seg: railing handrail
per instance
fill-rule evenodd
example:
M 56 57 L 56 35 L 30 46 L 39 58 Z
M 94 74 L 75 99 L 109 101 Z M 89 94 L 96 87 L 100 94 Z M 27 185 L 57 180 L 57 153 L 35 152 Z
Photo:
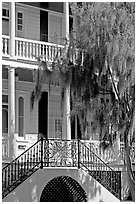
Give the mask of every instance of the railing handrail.
M 3 170 L 9 166 L 17 160 L 24 154 L 32 148 L 38 143 L 42 140 L 41 139 L 39 140 L 32 145 L 32 146 L 27 149 L 21 154 L 17 157 L 4 167 L 3 167 L 2 171 Z
M 10 39 L 10 36 L 8 35 L 2 35 L 2 38 L 5 38 Z
M 97 155 L 88 147 L 82 142 L 80 141 L 81 143 L 84 147 L 85 148 L 91 153 L 92 153 L 95 158 L 98 158 L 99 161 L 99 163 L 97 162 L 98 166 L 97 165 L 97 169 L 94 169 L 92 170 L 92 168 L 90 169 L 88 165 L 86 164 L 88 163 L 85 163 L 81 161 L 80 160 L 81 168 L 83 167 L 87 169 L 88 172 L 89 170 L 89 176 L 91 172 L 92 173 L 92 171 L 96 171 L 98 170 L 99 164 L 104 164 L 107 169 L 108 172 L 111 172 L 111 175 L 115 175 L 114 178 L 118 179 L 117 181 L 118 183 L 120 178 L 118 173 L 116 172 L 108 165 Z M 95 176 L 94 174 L 90 176 L 93 176 L 93 178 L 98 179 L 99 179 L 100 184 L 101 184 L 112 193 L 119 199 L 121 200 L 121 189 L 117 187 L 117 184 L 113 189 L 113 185 L 111 185 L 113 183 L 109 183 L 111 184 L 109 185 L 108 184 L 104 179 L 104 182 L 102 182 L 102 177 L 100 177 L 100 176 L 96 174 Z M 101 163 L 100 162 L 102 162 L 102 163 Z
M 24 42 L 29 42 L 34 44 L 47 45 L 57 47 L 64 48 L 64 45 L 57 44 L 48 42 L 41 41 L 28 39 L 24 38 L 15 37 L 15 42 L 16 40 Z M 5 38 L 10 39 L 10 36 L 6 35 L 2 35 L 2 38 Z
M 43 164 L 46 165 L 51 166 L 46 162 L 51 162 L 52 164 L 52 160 L 50 161 L 48 160 L 47 156 L 45 160 L 46 153 L 44 156 L 43 151 L 43 150 L 50 147 L 50 141 L 56 142 L 60 141 L 63 142 L 70 142 L 70 146 L 71 145 L 75 142 L 76 142 L 77 146 L 75 146 L 79 149 L 73 154 L 77 154 L 77 156 L 72 158 L 71 157 L 72 161 L 73 164 L 73 159 L 76 159 L 76 164 L 78 168 L 80 168 L 85 167 L 89 172 L 89 174 L 92 170 L 92 167 L 91 170 L 88 165 L 92 161 L 90 159 L 88 156 L 88 160 L 89 163 L 84 163 L 88 161 L 86 160 L 86 155 L 87 149 L 89 151 L 91 158 L 94 157 L 98 159 L 97 162 L 97 168 L 99 168 L 101 163 L 101 167 L 105 167 L 110 172 L 112 172 L 115 177 L 119 182 L 119 174 L 116 172 L 108 165 L 97 155 L 86 145 L 79 139 L 77 139 L 69 140 L 56 138 L 52 139 L 47 139 L 42 137 L 30 147 L 26 150 L 9 164 L 6 165 L 3 169 L 3 175 L 5 175 L 2 179 L 6 177 L 8 174 L 8 185 L 13 186 L 13 185 L 12 181 L 18 179 L 18 180 L 28 173 L 32 171 L 33 168 L 34 170 L 37 165 L 39 170 L 39 168 L 43 168 Z M 109 185 L 107 183 L 102 184 L 100 180 L 98 181 L 107 189 L 117 197 L 119 197 L 119 190 L 117 193 L 118 188 L 115 185 L 113 190 L 113 186 Z M 19 172 L 18 173 L 16 178 L 16 173 L 13 180 L 13 165 L 15 161 L 15 170 L 17 164 L 18 168 L 16 171 L 20 171 L 19 170 L 19 168 L 21 164 L 21 169 L 24 168 L 23 173 L 21 171 L 21 177 Z M 7 186 L 7 182 L 6 185 L 4 182 L 4 187 L 3 196 L 7 195 L 7 193 L 5 194 L 4 195 L 6 187 L 7 188 L 11 189 Z M 81 160 L 80 156 L 84 156 L 85 160 Z M 62 151 L 64 151 L 62 147 L 64 147 L 64 143 L 61 147 Z M 67 148 L 69 151 L 72 146 L 71 146 Z M 30 166 L 26 166 L 26 161 Z M 36 160 L 33 161 L 33 158 L 38 158 Z M 40 150 L 38 144 L 40 141 Z M 96 175 L 98 180 L 99 179 L 101 178 Z M 84 151 L 82 151 L 82 147 L 84 147 Z M 26 159 L 27 154 L 28 156 L 27 162 Z M 96 170 L 98 169 L 93 169 L 93 171 L 98 171 Z M 35 144 L 36 146 L 36 152 L 35 149 Z M 38 152 L 39 153 L 38 157 L 37 156 Z M 33 156 L 31 158 L 29 155 Z M 32 155 L 32 152 L 35 153 Z M 21 157 L 21 161 L 19 160 Z M 16 164 L 16 160 L 18 161 Z M 56 163 L 55 161 L 55 165 L 57 165 Z M 104 166 L 102 166 L 103 162 Z M 42 164 L 39 166 L 38 166 L 39 164 Z M 9 168 L 6 170 L 4 169 Z M 67 164 L 68 163 L 64 164 L 67 165 Z M 48 143 L 43 143 L 46 142 Z M 86 154 L 82 154 L 83 153 L 84 153 Z M 24 157 L 24 162 L 23 160 Z
M 81 144 L 83 144 L 91 153 L 92 151 L 92 154 L 96 157 L 102 162 L 103 162 L 103 164 L 109 168 L 112 172 L 117 173 L 106 163 L 96 154 L 87 146 L 82 142 L 81 141 L 80 139 Z
M 24 154 L 32 148 L 39 142 L 43 139 L 43 140 L 48 141 L 67 141 L 65 142 L 71 141 L 69 142 L 74 141 L 78 141 L 75 139 L 69 140 L 56 138 L 52 139 L 41 138 L 36 142 L 32 145 L 32 146 L 27 149 L 17 157 L 4 167 L 1 169 L 3 170 L 9 166 L 9 165 L 13 163 L 17 160 Z

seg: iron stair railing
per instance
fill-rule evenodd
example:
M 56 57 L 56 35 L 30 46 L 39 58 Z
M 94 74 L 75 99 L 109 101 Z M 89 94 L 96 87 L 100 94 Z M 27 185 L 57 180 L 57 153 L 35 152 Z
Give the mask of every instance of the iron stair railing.
M 28 149 L 10 163 L 3 168 L 2 173 L 2 199 L 6 196 L 24 181 L 36 171 L 40 168 L 47 167 L 75 167 L 78 165 L 77 162 L 78 161 L 77 156 L 77 144 L 78 146 L 77 140 L 71 140 L 49 139 L 47 140 L 42 138 L 38 141 Z
M 117 172 L 115 171 L 95 154 L 93 151 L 82 142 L 79 140 L 79 161 L 79 168 L 81 168 L 85 171 L 103 186 L 116 197 L 120 200 L 121 200 L 121 172 Z
M 40 168 L 42 164 L 41 161 L 41 155 L 42 151 L 41 150 L 41 145 L 42 141 L 41 139 L 38 141 L 28 149 L 24 152 L 18 157 L 13 160 L 12 162 L 5 166 L 2 170 L 2 198 L 4 198 L 6 196 L 24 181 L 36 171 Z
M 6 196 L 24 181 L 35 172 L 40 168 L 47 167 L 77 167 L 82 169 L 88 172 L 88 174 L 98 181 L 102 185 L 118 198 L 121 199 L 121 178 L 120 172 L 115 172 L 106 164 L 89 148 L 85 144 L 79 140 L 73 140 L 49 139 L 47 140 L 42 138 L 38 141 L 18 157 L 9 164 L 4 167 L 2 171 L 2 199 Z

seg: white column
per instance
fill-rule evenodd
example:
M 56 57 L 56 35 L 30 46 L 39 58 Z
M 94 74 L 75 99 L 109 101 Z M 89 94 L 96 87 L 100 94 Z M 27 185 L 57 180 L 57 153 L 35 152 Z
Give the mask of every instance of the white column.
M 15 56 L 15 2 L 11 2 L 10 5 L 11 5 L 10 8 L 11 9 L 10 16 L 10 58 L 14 58 Z
M 8 115 L 9 121 L 9 133 L 8 131 L 9 137 L 9 156 L 10 160 L 13 160 L 16 156 L 16 152 L 15 137 L 14 138 L 15 134 L 15 76 L 14 78 L 15 74 L 15 69 L 13 67 L 9 67 L 8 72 L 8 88 L 9 98 L 9 102 L 8 102 L 9 104 L 8 109 L 9 109 L 8 113 L 10 114 Z
M 9 156 L 10 160 L 12 160 L 16 157 L 16 153 L 15 136 L 15 68 L 9 66 L 8 69 L 8 86 L 9 100 L 8 104 L 9 102 L 9 132 L 8 130 L 9 138 Z M 15 55 L 15 2 L 11 2 L 10 5 L 11 12 L 10 13 L 10 59 L 14 59 Z
M 76 14 L 73 16 L 73 29 L 75 36 L 74 36 L 76 39 L 76 34 L 78 26 L 78 20 Z M 78 125 L 77 122 L 78 124 L 77 115 L 76 113 L 75 118 L 75 139 L 79 138 L 78 137 L 77 126 Z
M 71 128 L 70 111 L 70 86 L 67 86 L 65 90 L 64 104 L 63 117 L 63 139 L 71 140 Z M 68 2 L 64 2 L 64 23 L 63 21 L 64 25 L 64 29 L 65 33 L 64 37 L 66 38 L 68 43 L 69 43 L 69 4 Z M 66 51 L 67 53 L 67 50 Z
M 64 2 L 64 26 L 63 24 L 64 30 L 64 35 L 68 40 L 69 38 L 69 2 Z

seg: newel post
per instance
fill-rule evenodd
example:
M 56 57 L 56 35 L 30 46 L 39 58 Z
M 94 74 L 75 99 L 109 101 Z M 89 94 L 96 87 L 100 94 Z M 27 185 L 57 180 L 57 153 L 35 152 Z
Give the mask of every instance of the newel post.
M 41 137 L 41 167 L 39 168 L 43 169 L 43 137 Z

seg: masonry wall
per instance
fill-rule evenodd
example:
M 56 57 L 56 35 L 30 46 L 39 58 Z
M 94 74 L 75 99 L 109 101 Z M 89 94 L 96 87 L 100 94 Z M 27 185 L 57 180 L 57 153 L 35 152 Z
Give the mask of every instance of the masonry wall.
M 87 195 L 87 198 L 88 202 L 119 202 L 119 200 L 97 182 L 90 176 L 82 170 L 65 168 L 49 168 L 45 169 L 40 169 L 17 188 L 5 198 L 4 197 L 3 202 L 39 202 L 42 191 L 45 186 L 49 181 L 55 177 L 64 175 L 69 176 L 78 181 L 85 191 Z

